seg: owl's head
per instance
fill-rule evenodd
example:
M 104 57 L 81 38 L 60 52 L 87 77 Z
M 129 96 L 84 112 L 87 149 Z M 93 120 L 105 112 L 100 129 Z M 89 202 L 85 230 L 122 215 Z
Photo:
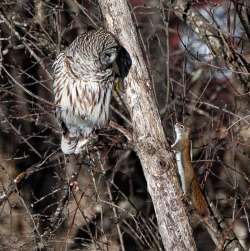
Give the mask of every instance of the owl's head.
M 97 71 L 101 70 L 101 71 L 111 67 L 113 63 L 116 59 L 120 47 L 117 41 L 114 36 L 110 33 L 103 29 L 95 30 L 86 32 L 77 37 L 69 47 L 66 53 L 73 58 L 74 63 L 82 66 L 80 67 L 85 67 L 90 70 Z
M 118 47 L 116 46 L 114 47 L 109 47 L 104 49 L 100 54 L 100 58 L 99 58 L 102 65 L 104 69 L 107 68 L 112 65 L 112 64 L 116 59 L 118 52 Z

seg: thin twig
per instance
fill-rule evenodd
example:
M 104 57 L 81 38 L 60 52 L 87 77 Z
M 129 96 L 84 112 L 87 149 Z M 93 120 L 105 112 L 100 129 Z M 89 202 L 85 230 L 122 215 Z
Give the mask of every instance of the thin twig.
M 121 230 L 120 225 L 118 221 L 118 215 L 116 207 L 112 207 L 113 212 L 115 220 L 116 222 L 117 220 L 117 224 L 116 225 L 119 238 L 121 246 L 121 250 L 124 251 L 125 251 L 125 248 L 123 239 Z M 113 201 L 113 199 L 111 191 L 110 185 L 108 181 L 106 181 L 106 185 L 110 201 Z M 98 152 L 99 163 L 102 171 L 105 172 L 105 170 L 103 166 L 102 162 L 100 158 L 100 153 Z

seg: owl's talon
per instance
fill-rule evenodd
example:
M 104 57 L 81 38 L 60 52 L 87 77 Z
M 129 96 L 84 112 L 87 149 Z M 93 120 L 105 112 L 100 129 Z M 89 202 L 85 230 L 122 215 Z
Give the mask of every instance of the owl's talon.
M 77 144 L 75 148 L 74 154 L 78 155 L 79 154 L 84 150 L 89 142 L 89 139 L 87 139 L 83 138 L 85 139 L 80 139 Z

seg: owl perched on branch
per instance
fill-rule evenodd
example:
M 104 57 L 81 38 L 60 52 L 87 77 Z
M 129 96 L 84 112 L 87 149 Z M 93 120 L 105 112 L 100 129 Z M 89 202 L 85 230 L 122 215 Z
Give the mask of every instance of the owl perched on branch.
M 109 108 L 113 84 L 115 80 L 115 75 L 112 65 L 116 59 L 118 53 L 119 47 L 118 43 L 112 34 L 102 29 L 89 31 L 78 36 L 66 50 L 58 55 L 53 65 L 54 73 L 54 79 L 53 88 L 55 97 L 56 111 L 56 116 L 63 131 L 61 142 L 61 149 L 66 154 L 76 154 L 80 153 L 82 148 L 87 144 L 95 129 L 102 128 L 107 124 L 109 117 Z

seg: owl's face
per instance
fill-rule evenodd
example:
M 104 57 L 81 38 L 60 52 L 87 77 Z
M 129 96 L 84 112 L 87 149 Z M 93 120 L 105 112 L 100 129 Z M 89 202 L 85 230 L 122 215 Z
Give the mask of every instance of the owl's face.
M 117 56 L 118 55 L 119 45 L 113 35 L 102 29 L 95 31 L 91 31 L 83 34 L 76 39 L 70 46 L 67 51 L 67 55 L 70 56 L 74 64 L 78 65 L 79 69 L 82 69 L 86 71 L 94 71 L 92 72 L 104 71 L 111 67 Z
M 100 57 L 99 57 L 101 64 L 103 67 L 103 69 L 105 69 L 111 66 L 116 59 L 118 52 L 118 47 L 110 47 L 112 48 L 108 48 L 104 50 L 104 51 L 100 53 Z

